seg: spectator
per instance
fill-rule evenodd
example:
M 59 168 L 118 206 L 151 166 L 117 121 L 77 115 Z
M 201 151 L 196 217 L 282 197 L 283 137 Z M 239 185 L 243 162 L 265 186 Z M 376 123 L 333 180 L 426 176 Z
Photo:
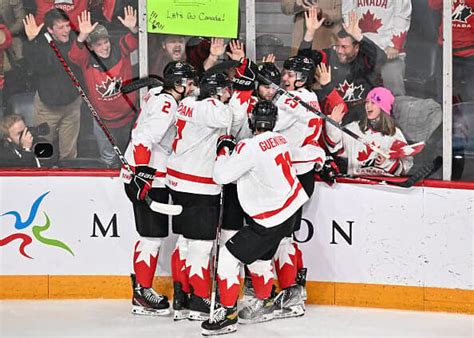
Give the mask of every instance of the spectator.
M 43 23 L 45 17 L 45 13 L 54 8 L 63 9 L 71 19 L 71 25 L 74 31 L 79 31 L 79 27 L 78 16 L 84 11 L 89 9 L 89 6 L 97 6 L 97 3 L 101 3 L 102 11 L 105 18 L 110 22 L 112 18 L 114 10 L 117 0 L 65 0 L 61 1 L 41 0 L 35 0 L 36 8 L 36 13 L 35 18 L 37 23 L 39 24 Z
M 4 65 L 5 65 L 4 61 L 7 56 L 6 55 L 5 50 L 11 46 L 12 40 L 12 35 L 8 28 L 4 25 L 0 23 L 0 117 L 3 116 L 3 98 L 4 76 L 4 70 L 5 72 Z
M 170 62 L 175 61 L 189 62 L 194 67 L 195 67 L 199 74 L 215 65 L 226 50 L 226 44 L 224 43 L 224 39 L 213 38 L 209 41 L 208 39 L 194 38 L 190 40 L 191 44 L 186 44 L 185 36 L 175 35 L 165 35 L 162 39 L 160 48 L 155 57 L 149 58 L 153 62 L 150 68 L 150 74 L 162 75 L 164 67 Z M 199 41 L 198 44 L 194 42 Z M 153 41 L 151 44 L 153 47 Z
M 0 124 L 0 131 L 2 135 L 2 143 L 0 149 L 0 167 L 39 167 L 39 163 L 36 158 L 33 151 L 33 137 L 26 126 L 24 118 L 20 115 L 12 114 L 2 118 Z
M 305 23 L 304 12 L 309 10 L 311 6 L 317 5 L 319 11 L 318 15 L 325 19 L 322 28 L 315 33 L 312 48 L 320 50 L 331 46 L 337 41 L 337 32 L 341 29 L 342 17 L 341 12 L 342 0 L 281 0 L 281 4 L 282 12 L 287 15 L 294 15 L 294 25 L 292 37 L 292 46 L 291 55 L 296 55 L 299 46 L 302 40 L 305 29 L 304 25 Z
M 90 13 L 86 11 L 82 12 L 78 19 L 80 32 L 77 38 L 73 43 L 69 55 L 71 61 L 81 67 L 91 101 L 113 136 L 120 150 L 124 151 L 130 139 L 130 133 L 137 114 L 136 106 L 137 96 L 136 91 L 123 96 L 120 89 L 123 83 L 133 77 L 130 55 L 138 46 L 137 12 L 130 5 L 124 8 L 124 17 L 118 17 L 119 21 L 131 31 L 122 37 L 118 44 L 111 42 L 107 29 L 98 23 L 91 24 Z M 112 146 L 99 125 L 94 123 L 94 133 L 97 139 L 100 157 L 109 167 L 115 167 L 121 164 Z
M 25 31 L 29 42 L 25 46 L 25 56 L 37 80 L 37 90 L 34 100 L 34 116 L 35 124 L 46 122 L 50 127 L 50 134 L 43 136 L 46 141 L 52 143 L 59 136 L 59 160 L 77 158 L 77 142 L 80 126 L 80 106 L 82 101 L 77 90 L 74 86 L 54 52 L 40 32 L 44 24 L 55 41 L 56 45 L 69 63 L 68 53 L 71 48 L 70 34 L 71 30 L 67 14 L 62 9 L 53 9 L 46 13 L 44 23 L 38 26 L 33 15 L 27 15 L 24 21 Z
M 9 56 L 13 59 L 8 61 L 12 63 L 22 59 L 23 55 L 22 45 L 23 43 L 21 35 L 23 31 L 23 25 L 22 21 L 25 17 L 25 11 L 21 1 L 0 0 L 0 19 L 1 23 L 5 25 L 9 29 L 11 33 L 13 38 Z
M 345 102 L 349 111 L 344 117 L 343 125 L 358 120 L 364 115 L 364 101 L 369 91 L 381 83 L 379 65 L 385 62 L 386 56 L 384 52 L 368 38 L 362 35 L 357 16 L 354 12 L 350 14 L 348 25 L 344 24 L 344 29 L 338 32 L 336 45 L 332 48 L 324 49 L 320 51 L 310 49 L 314 34 L 321 26 L 324 19 L 318 19 L 316 7 L 312 7 L 305 15 L 307 29 L 298 54 L 311 57 L 317 65 L 321 61 L 331 67 L 331 81 L 321 88 L 317 95 L 322 101 L 336 89 Z
M 412 6 L 410 0 L 365 1 L 347 0 L 343 0 L 342 13 L 345 20 L 351 11 L 355 11 L 360 18 L 359 26 L 363 34 L 369 38 L 379 46 L 387 54 L 387 62 L 382 66 L 381 71 L 384 86 L 391 90 L 395 96 L 405 95 L 405 87 L 404 83 L 405 69 L 405 45 L 406 39 L 410 25 Z
M 180 61 L 184 62 L 186 59 L 185 49 L 186 43 L 185 37 L 180 35 L 168 35 L 162 36 L 154 35 L 152 41 L 150 41 L 151 50 L 158 49 L 155 57 L 150 57 L 150 74 L 153 74 L 161 76 L 163 73 L 164 68 L 169 62 L 176 61 Z M 161 42 L 156 43 L 157 39 L 161 38 Z M 154 48 L 152 47 L 157 44 L 160 46 Z
M 325 141 L 331 153 L 348 158 L 348 166 L 347 173 L 350 175 L 374 175 L 378 176 L 389 175 L 402 175 L 406 174 L 413 164 L 413 157 L 405 157 L 398 159 L 387 159 L 380 154 L 378 154 L 366 145 L 356 140 L 329 123 L 325 123 L 326 130 Z M 367 142 L 376 146 L 387 153 L 392 150 L 396 150 L 407 144 L 406 140 L 400 129 L 396 127 L 395 122 L 391 116 L 394 97 L 390 90 L 383 87 L 376 87 L 368 93 L 365 104 L 365 115 L 358 121 L 352 122 L 345 127 L 355 133 Z M 333 120 L 340 123 L 344 114 L 342 105 L 337 105 L 333 110 L 330 116 Z
M 474 90 L 471 88 L 474 81 L 474 0 L 454 0 L 452 8 L 452 36 L 453 58 L 453 95 L 459 95 L 461 100 L 465 102 L 470 102 L 474 101 Z M 441 10 L 443 5 L 443 0 L 429 0 L 429 6 L 435 10 Z M 441 101 L 442 93 L 442 84 L 441 73 L 438 77 L 439 82 L 436 87 L 438 91 L 438 100 Z M 439 30 L 439 44 L 442 45 L 443 41 L 443 32 L 441 23 Z M 442 64 L 436 68 L 441 72 Z

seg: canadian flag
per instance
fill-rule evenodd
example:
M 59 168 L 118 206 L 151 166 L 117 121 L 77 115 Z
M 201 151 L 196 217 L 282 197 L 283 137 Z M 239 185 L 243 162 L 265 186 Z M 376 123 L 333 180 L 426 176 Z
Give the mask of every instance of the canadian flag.
M 403 158 L 409 156 L 414 156 L 423 150 L 425 143 L 421 142 L 409 145 L 404 142 L 399 140 L 395 140 L 390 149 L 390 154 L 389 152 L 390 159 L 396 159 Z

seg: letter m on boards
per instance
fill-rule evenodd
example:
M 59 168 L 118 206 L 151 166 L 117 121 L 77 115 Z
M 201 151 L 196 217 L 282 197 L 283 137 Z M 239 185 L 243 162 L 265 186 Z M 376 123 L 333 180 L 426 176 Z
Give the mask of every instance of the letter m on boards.
M 89 237 L 99 237 L 97 234 L 97 228 L 102 235 L 102 237 L 106 237 L 110 230 L 111 230 L 112 235 L 109 237 L 120 237 L 118 233 L 117 220 L 117 216 L 115 213 L 105 229 L 103 225 L 97 214 L 94 213 L 93 226 L 93 234 Z

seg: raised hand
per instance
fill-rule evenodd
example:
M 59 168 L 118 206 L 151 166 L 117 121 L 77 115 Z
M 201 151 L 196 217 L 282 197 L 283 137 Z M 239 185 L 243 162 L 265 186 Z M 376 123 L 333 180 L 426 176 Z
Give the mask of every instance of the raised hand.
M 97 22 L 93 24 L 91 22 L 90 12 L 86 10 L 82 12 L 81 13 L 78 17 L 79 31 L 81 34 L 88 35 L 94 30 L 98 23 Z
M 218 57 L 224 54 L 226 46 L 224 42 L 224 39 L 220 38 L 212 38 L 211 41 L 210 51 L 210 55 L 217 58 Z
M 30 14 L 29 14 L 22 20 L 25 28 L 25 32 L 27 37 L 29 41 L 31 41 L 39 34 L 41 30 L 44 25 L 44 23 L 38 26 L 35 19 L 34 15 Z
M 131 6 L 128 6 L 124 7 L 124 16 L 123 18 L 119 16 L 117 18 L 121 23 L 133 33 L 138 33 L 137 20 L 137 11 Z
M 317 6 L 311 6 L 309 10 L 305 12 L 305 23 L 307 30 L 313 31 L 313 32 L 319 29 L 322 25 L 326 18 L 322 17 L 320 18 L 322 19 L 318 19 L 319 7 Z
M 343 27 L 349 35 L 350 35 L 357 41 L 361 41 L 363 37 L 362 31 L 361 30 L 359 26 L 359 19 L 356 12 L 352 10 L 349 14 L 349 19 L 347 24 L 343 22 Z
M 276 62 L 276 58 L 274 54 L 272 53 L 270 54 L 269 54 L 263 57 L 262 62 L 274 63 Z
M 341 103 L 341 104 L 336 105 L 333 109 L 331 114 L 328 116 L 331 118 L 336 122 L 340 123 L 342 120 L 345 113 L 344 112 L 344 104 Z
M 232 60 L 239 61 L 243 58 L 245 58 L 244 46 L 243 42 L 242 44 L 239 40 L 230 40 L 229 45 L 231 52 L 226 52 L 226 53 Z
M 318 80 L 318 81 L 321 85 L 322 86 L 329 84 L 331 81 L 331 67 L 326 65 L 325 63 L 321 62 L 316 68 L 316 76 Z

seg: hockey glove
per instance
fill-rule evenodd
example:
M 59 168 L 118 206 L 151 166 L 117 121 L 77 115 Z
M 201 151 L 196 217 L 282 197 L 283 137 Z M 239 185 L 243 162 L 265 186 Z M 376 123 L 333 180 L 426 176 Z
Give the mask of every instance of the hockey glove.
M 148 166 L 142 166 L 144 165 L 135 167 L 135 172 L 132 176 L 132 179 L 130 183 L 130 186 L 137 200 L 144 200 L 148 192 L 151 188 L 155 175 L 155 169 Z
M 330 185 L 334 184 L 336 181 L 336 179 L 340 173 L 340 172 L 334 160 L 331 156 L 327 156 L 327 158 L 325 162 L 320 170 L 316 172 L 323 181 Z
M 256 89 L 254 83 L 258 69 L 255 63 L 251 62 L 248 58 L 243 59 L 240 67 L 236 69 L 236 73 L 233 79 L 232 78 L 233 84 L 233 89 L 240 91 L 247 91 Z
M 223 135 L 218 138 L 216 152 L 218 156 L 223 155 L 227 152 L 231 154 L 235 147 L 237 142 L 234 136 L 230 135 Z

